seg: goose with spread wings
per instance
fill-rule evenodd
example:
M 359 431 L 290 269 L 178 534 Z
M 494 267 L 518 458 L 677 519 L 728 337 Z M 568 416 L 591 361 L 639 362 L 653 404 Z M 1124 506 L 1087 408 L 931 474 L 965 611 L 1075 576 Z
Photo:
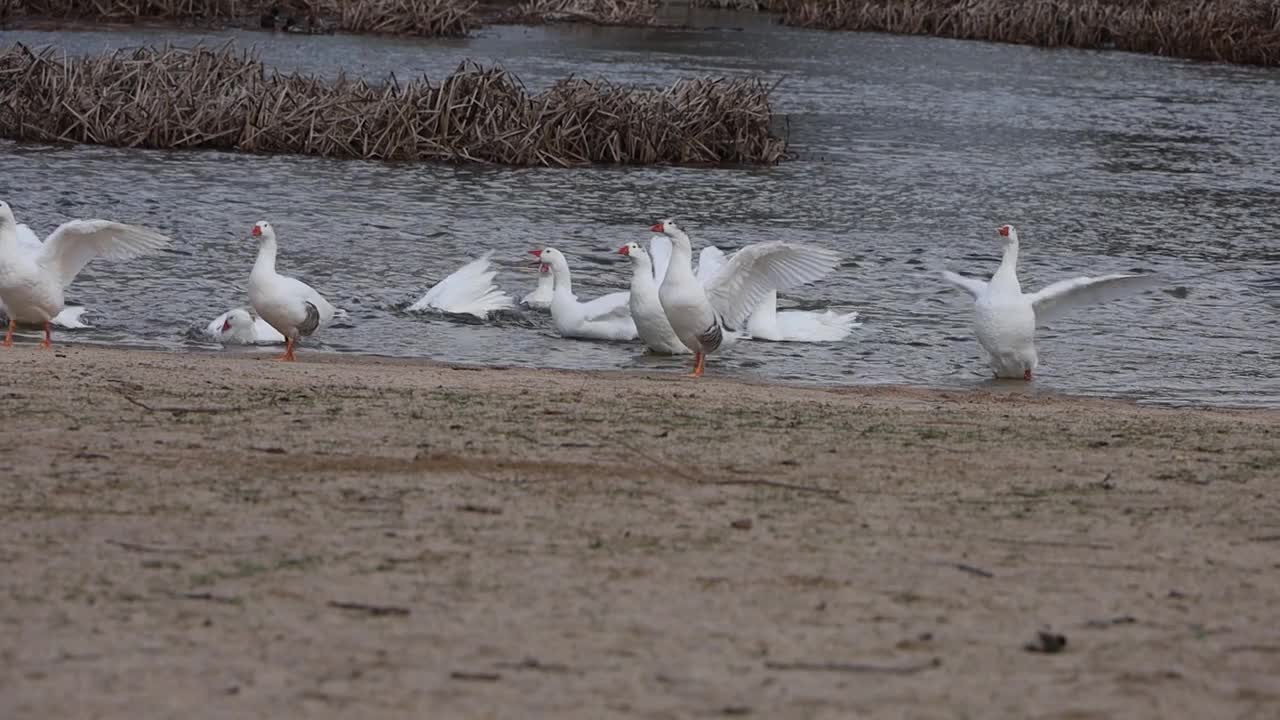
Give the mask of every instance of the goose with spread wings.
M 965 277 L 950 271 L 941 272 L 942 280 L 969 293 L 974 301 L 973 329 L 980 344 L 990 357 L 990 366 L 996 378 L 1021 378 L 1029 382 L 1038 364 L 1038 356 L 1034 339 L 1036 327 L 1047 323 L 1080 306 L 1119 298 L 1154 286 L 1160 279 L 1154 274 L 1111 274 L 1095 277 L 1077 277 L 1055 282 L 1034 293 L 1023 293 L 1017 275 L 1019 243 L 1016 228 L 1006 224 L 997 230 L 1004 248 L 1002 262 L 989 282 Z
M 0 297 L 10 323 L 2 345 L 11 348 L 18 323 L 43 325 L 45 335 L 41 347 L 50 348 L 52 343 L 51 327 L 55 324 L 66 325 L 64 293 L 82 269 L 94 259 L 124 260 L 156 252 L 170 244 L 170 238 L 157 232 L 137 226 L 99 219 L 69 221 L 61 225 L 42 244 L 27 227 L 17 225 L 12 209 L 6 202 L 0 201 Z
M 659 299 L 672 329 L 683 344 L 695 353 L 694 377 L 700 377 L 704 373 L 706 356 L 720 349 L 727 332 L 738 329 L 772 292 L 789 289 L 824 277 L 838 265 L 839 255 L 825 248 L 780 241 L 773 241 L 747 246 L 737 252 L 703 284 L 695 274 L 692 265 L 692 249 L 689 237 L 675 221 L 668 219 L 653 225 L 651 231 L 664 234 L 672 240 L 672 254 L 659 289 Z

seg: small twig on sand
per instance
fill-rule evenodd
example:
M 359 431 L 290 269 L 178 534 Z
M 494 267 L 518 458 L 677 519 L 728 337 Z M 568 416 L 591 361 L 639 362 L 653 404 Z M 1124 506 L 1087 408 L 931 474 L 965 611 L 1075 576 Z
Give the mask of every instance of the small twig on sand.
M 495 663 L 496 667 L 504 669 L 519 670 L 531 670 L 552 673 L 565 673 L 569 672 L 569 667 L 565 665 L 557 663 L 544 663 L 536 658 L 528 657 L 518 662 L 501 662 Z
M 888 666 L 859 663 L 820 663 L 800 662 L 790 663 L 766 661 L 765 668 L 775 670 L 822 672 L 867 673 L 898 675 L 909 675 L 940 667 L 943 661 L 939 658 L 934 658 L 927 662 L 910 665 Z
M 686 473 L 683 469 L 666 462 L 623 440 L 618 439 L 615 442 L 653 464 L 693 483 L 707 485 L 758 485 L 821 495 L 835 502 L 848 504 L 849 501 L 840 496 L 840 490 L 788 483 L 764 479 L 718 480 L 709 480 Z
M 393 616 L 406 616 L 410 614 L 410 610 L 405 607 L 377 605 L 354 602 L 328 601 L 329 606 L 341 609 L 362 612 L 374 617 Z
M 720 485 L 758 485 L 791 490 L 795 491 L 822 495 L 835 502 L 847 504 L 851 501 L 840 496 L 839 490 L 819 487 L 794 484 L 762 479 L 745 479 L 743 480 L 733 480 L 701 481 L 705 484 Z
M 128 402 L 149 412 L 168 412 L 178 415 L 189 413 L 222 413 L 242 412 L 250 408 L 236 407 L 186 407 L 164 406 L 151 406 L 130 396 L 121 390 L 114 388 L 110 388 Z
M 106 543 L 112 545 L 128 550 L 140 552 L 167 553 L 190 553 L 195 551 L 188 548 L 158 546 L 111 539 L 106 539 Z
M 970 574 L 985 578 L 991 578 L 995 577 L 993 573 L 982 568 L 962 563 L 947 561 L 938 561 L 933 563 L 934 565 L 951 567 Z
M 496 673 L 471 672 L 461 671 L 454 671 L 450 673 L 450 678 L 458 680 L 495 682 L 501 679 L 501 675 Z
M 482 514 L 499 515 L 504 511 L 499 507 L 485 506 L 469 503 L 458 506 L 458 511 Z
M 218 596 L 208 592 L 189 592 L 185 593 L 179 593 L 178 597 L 185 599 L 209 601 L 224 604 L 239 604 L 240 600 L 236 597 L 224 596 Z

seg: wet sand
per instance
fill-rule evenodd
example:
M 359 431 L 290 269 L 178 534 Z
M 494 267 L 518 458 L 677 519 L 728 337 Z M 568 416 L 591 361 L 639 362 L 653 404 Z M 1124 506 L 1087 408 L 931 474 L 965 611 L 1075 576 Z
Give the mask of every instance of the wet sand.
M 292 366 L 252 353 L 167 354 L 66 345 L 50 353 L 26 345 L 0 353 L 5 446 L 0 468 L 0 717 L 492 717 L 1037 718 L 1274 717 L 1280 698 L 1280 412 L 1158 408 L 1039 394 L 1018 383 L 947 392 L 901 388 L 804 389 L 648 372 L 575 372 L 464 368 L 306 352 Z M 1068 640 L 1059 653 L 1032 652 L 1023 647 L 1046 627 Z

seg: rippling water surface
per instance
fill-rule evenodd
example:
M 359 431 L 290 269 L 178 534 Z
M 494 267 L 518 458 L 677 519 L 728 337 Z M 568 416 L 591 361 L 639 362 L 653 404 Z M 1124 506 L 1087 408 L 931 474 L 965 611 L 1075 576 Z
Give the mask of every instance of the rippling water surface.
M 270 219 L 282 236 L 281 270 L 302 277 L 352 313 L 350 322 L 325 330 L 309 347 L 463 362 L 587 368 L 644 367 L 680 369 L 689 361 L 644 357 L 638 345 L 564 340 L 555 336 L 546 317 L 527 312 L 484 324 L 405 313 L 400 309 L 470 257 L 495 249 L 500 285 L 517 298 L 536 282 L 524 251 L 552 243 L 570 253 L 580 298 L 626 287 L 629 268 L 615 250 L 664 216 L 680 217 L 696 242 L 731 248 L 768 239 L 801 240 L 839 248 L 847 259 L 835 277 L 784 296 L 783 306 L 856 308 L 865 322 L 846 342 L 830 345 L 746 343 L 710 362 L 715 374 L 827 384 L 900 383 L 967 387 L 988 383 L 985 362 L 969 330 L 966 298 L 933 278 L 938 267 L 986 276 L 999 262 L 996 226 L 1013 222 L 1022 234 L 1024 287 L 1034 289 L 1066 275 L 1128 271 L 1163 272 L 1168 289 L 1084 310 L 1040 332 L 1041 376 L 1032 389 L 1127 397 L 1153 402 L 1280 406 L 1280 71 L 1139 56 L 854 33 L 825 33 L 779 28 L 750 15 L 702 14 L 694 20 L 721 28 L 696 31 L 566 27 L 486 28 L 475 39 L 434 41 L 342 36 L 308 37 L 229 31 L 0 32 L 0 44 L 56 45 L 74 53 L 168 42 L 253 46 L 271 65 L 313 73 L 442 77 L 465 58 L 504 64 L 535 89 L 571 74 L 656 85 L 695 75 L 757 75 L 776 82 L 775 110 L 788 115 L 794 160 L 771 168 L 715 169 L 662 168 L 518 169 L 0 143 L 0 194 L 42 235 L 67 218 L 101 216 L 147 224 L 174 234 L 181 252 L 126 264 L 92 263 L 73 287 L 70 298 L 89 306 L 94 329 L 74 333 L 74 340 L 191 350 L 217 349 L 190 332 L 239 303 L 256 248 L 247 233 L 257 219 Z

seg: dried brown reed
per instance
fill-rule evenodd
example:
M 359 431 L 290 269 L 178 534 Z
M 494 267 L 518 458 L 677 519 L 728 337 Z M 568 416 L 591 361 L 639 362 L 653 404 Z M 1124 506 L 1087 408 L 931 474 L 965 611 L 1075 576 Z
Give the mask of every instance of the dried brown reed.
M 576 79 L 562 81 L 542 93 L 531 94 L 507 71 L 465 63 L 437 86 L 425 78 L 402 84 L 393 78 L 380 87 L 346 79 L 334 81 L 268 71 L 258 59 L 227 49 L 142 49 L 71 60 L 47 50 L 37 53 L 20 44 L 0 54 L 0 136 L 17 140 L 155 148 L 208 148 L 263 153 L 292 153 L 364 159 L 474 161 L 519 165 L 775 163 L 785 155 L 785 141 L 772 132 L 769 90 L 756 80 L 685 80 L 655 91 Z
M 14 14 L 41 17 L 129 21 L 142 19 L 163 20 L 212 20 L 251 22 L 275 7 L 283 17 L 290 16 L 298 19 L 297 28 L 324 27 L 352 33 L 390 33 L 426 36 L 462 36 L 477 23 L 473 13 L 476 3 L 471 0 L 0 0 L 12 3 Z
M 835 30 L 875 31 L 997 41 L 1051 47 L 1108 48 L 1188 58 L 1263 65 L 1280 65 L 1280 4 L 1272 0 L 786 0 L 785 24 Z
M 780 12 L 784 10 L 788 0 L 691 0 L 693 5 L 699 7 L 766 12 Z
M 661 0 L 530 0 L 496 16 L 497 22 L 516 23 L 564 22 L 579 22 L 602 25 L 641 26 L 656 24 Z

